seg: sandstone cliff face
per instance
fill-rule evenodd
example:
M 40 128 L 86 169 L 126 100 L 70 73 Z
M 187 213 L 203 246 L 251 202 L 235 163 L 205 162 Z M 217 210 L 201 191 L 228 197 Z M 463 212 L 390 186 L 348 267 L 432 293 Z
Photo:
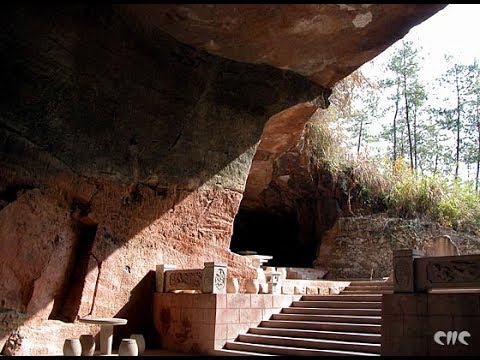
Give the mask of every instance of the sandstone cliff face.
M 196 51 L 166 36 L 156 38 L 155 46 L 148 46 L 111 10 L 72 5 L 52 8 L 20 7 L 2 14 L 6 30 L 2 42 L 2 84 L 8 91 L 0 101 L 2 116 L 0 123 L 1 165 L 0 186 L 3 196 L 0 214 L 1 282 L 1 309 L 26 313 L 29 317 L 70 321 L 88 314 L 99 316 L 125 316 L 130 324 L 118 332 L 144 332 L 149 322 L 148 309 L 154 282 L 152 276 L 157 263 L 174 263 L 180 268 L 199 268 L 207 261 L 220 261 L 228 263 L 231 274 L 240 278 L 254 274 L 243 258 L 228 251 L 233 219 L 238 209 L 249 168 L 264 124 L 269 117 L 295 104 L 326 96 L 327 91 L 291 72 L 264 66 L 241 64 Z M 11 330 L 3 330 L 0 337 L 5 340 Z M 132 308 L 145 309 L 145 314 L 131 312 Z
M 66 5 L 6 5 L 0 15 L 2 21 L 0 81 L 4 90 L 0 103 L 0 292 L 0 346 L 5 354 L 35 354 L 59 352 L 65 338 L 86 331 L 99 330 L 71 322 L 85 315 L 127 317 L 129 325 L 115 328 L 115 341 L 134 332 L 145 332 L 148 346 L 156 346 L 151 315 L 151 294 L 154 290 L 154 267 L 160 263 L 174 263 L 180 268 L 201 267 L 205 261 L 226 261 L 231 276 L 246 278 L 254 276 L 253 270 L 244 259 L 229 250 L 233 221 L 238 210 L 254 155 L 267 120 L 273 130 L 264 150 L 274 158 L 287 147 L 276 142 L 295 141 L 282 122 L 295 123 L 297 133 L 317 106 L 328 106 L 329 86 L 404 34 L 410 26 L 438 10 L 439 6 L 410 8 L 424 10 L 413 16 L 411 10 L 396 20 L 397 29 L 377 37 L 377 42 L 350 63 L 337 63 L 340 71 L 306 72 L 315 83 L 288 69 L 259 51 L 260 58 L 252 59 L 202 47 L 208 53 L 184 44 L 196 45 L 173 30 L 167 21 L 150 23 L 128 15 L 119 6 L 70 4 Z M 237 32 L 230 37 L 245 54 L 265 45 L 266 38 L 252 47 L 241 46 L 245 39 L 258 39 L 252 33 L 241 35 Z M 236 21 L 259 20 L 258 16 L 271 17 L 259 5 L 256 11 L 239 14 Z M 50 334 L 51 347 L 40 343 L 38 333 Z M 365 26 L 353 38 L 359 40 L 369 26 Z M 383 23 L 393 15 L 386 12 Z M 335 51 L 342 53 L 345 43 Z M 346 30 L 341 26 L 338 36 Z

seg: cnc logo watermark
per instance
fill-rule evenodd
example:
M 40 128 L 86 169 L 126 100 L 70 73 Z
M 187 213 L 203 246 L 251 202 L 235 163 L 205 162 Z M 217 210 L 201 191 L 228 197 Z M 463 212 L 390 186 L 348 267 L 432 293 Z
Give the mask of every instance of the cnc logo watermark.
M 467 331 L 463 331 L 459 332 L 455 331 L 449 331 L 445 333 L 444 331 L 437 331 L 434 335 L 434 341 L 438 344 L 443 346 L 446 345 L 454 345 L 458 342 L 464 345 L 469 345 L 466 340 L 465 338 L 467 338 L 471 337 L 471 334 Z

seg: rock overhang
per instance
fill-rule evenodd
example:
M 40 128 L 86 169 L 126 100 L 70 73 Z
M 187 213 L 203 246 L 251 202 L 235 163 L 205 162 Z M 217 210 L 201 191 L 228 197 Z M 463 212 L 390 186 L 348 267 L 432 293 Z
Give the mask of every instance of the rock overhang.
M 157 31 L 166 32 L 179 41 L 200 50 L 236 61 L 257 64 L 267 64 L 278 68 L 291 70 L 326 88 L 331 88 L 334 84 L 383 51 L 389 46 L 407 34 L 409 30 L 448 5 L 446 4 L 122 4 L 116 6 L 117 11 L 129 21 L 132 21 L 148 37 Z

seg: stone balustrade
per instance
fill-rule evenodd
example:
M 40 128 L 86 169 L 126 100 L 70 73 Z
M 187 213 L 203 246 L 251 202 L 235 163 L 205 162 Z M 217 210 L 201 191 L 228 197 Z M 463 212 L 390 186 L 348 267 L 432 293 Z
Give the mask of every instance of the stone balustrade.
M 162 264 L 156 266 L 156 292 L 171 292 L 179 290 L 189 290 L 204 293 L 219 294 L 226 293 L 227 268 L 226 264 L 211 262 L 204 262 L 204 269 L 187 269 L 177 270 L 175 265 Z
M 424 257 L 424 253 L 417 250 L 406 249 L 394 251 L 393 263 L 394 273 L 393 280 L 395 293 L 422 292 L 429 292 L 433 290 L 480 288 L 480 254 L 459 256 Z
M 480 314 L 480 255 L 424 257 L 422 252 L 415 250 L 399 250 L 394 252 L 393 262 L 394 268 L 393 280 L 394 294 L 384 294 L 382 298 L 382 317 L 381 356 L 478 356 L 480 352 L 479 332 Z M 468 334 L 468 344 L 445 338 L 454 332 Z
M 415 292 L 431 291 L 433 289 L 447 289 L 445 288 L 457 289 L 480 288 L 480 253 L 474 255 L 454 256 L 419 258 L 415 260 Z

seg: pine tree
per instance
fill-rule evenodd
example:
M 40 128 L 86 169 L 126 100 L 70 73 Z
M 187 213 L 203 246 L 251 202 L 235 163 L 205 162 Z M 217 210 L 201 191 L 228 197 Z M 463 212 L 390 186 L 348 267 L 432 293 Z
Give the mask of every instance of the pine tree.
M 330 100 L 332 105 L 336 110 L 338 120 L 347 131 L 350 136 L 351 147 L 356 149 L 356 155 L 358 156 L 363 145 L 367 142 L 372 140 L 372 136 L 369 135 L 369 127 L 377 116 L 378 101 L 377 86 L 363 75 L 362 71 L 358 70 L 345 78 L 336 85 Z
M 418 153 L 417 149 L 418 139 L 418 115 L 423 105 L 426 98 L 426 94 L 418 76 L 419 68 L 418 62 L 419 58 L 418 54 L 418 50 L 411 41 L 402 41 L 399 48 L 394 52 L 387 66 L 387 70 L 391 73 L 390 77 L 383 80 L 381 83 L 386 88 L 395 87 L 395 94 L 389 97 L 394 103 L 394 110 L 393 123 L 390 131 L 387 127 L 386 136 L 391 132 L 393 144 L 393 161 L 407 152 L 410 162 L 410 166 L 412 170 L 416 169 L 418 164 Z M 405 131 L 401 128 L 405 125 Z M 404 148 L 408 145 L 408 151 Z
M 476 58 L 471 66 L 469 66 L 469 73 L 472 74 L 470 87 L 468 89 L 467 96 L 468 100 L 466 101 L 464 109 L 466 114 L 466 126 L 468 135 L 465 139 L 465 153 L 464 160 L 468 165 L 475 164 L 475 188 L 478 193 L 479 189 L 480 165 L 480 67 Z

